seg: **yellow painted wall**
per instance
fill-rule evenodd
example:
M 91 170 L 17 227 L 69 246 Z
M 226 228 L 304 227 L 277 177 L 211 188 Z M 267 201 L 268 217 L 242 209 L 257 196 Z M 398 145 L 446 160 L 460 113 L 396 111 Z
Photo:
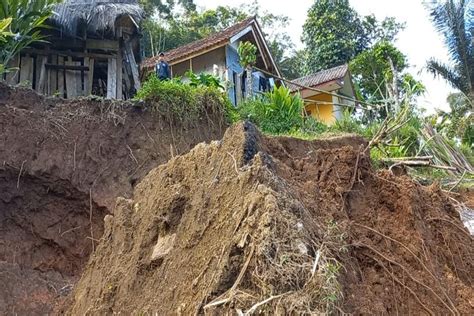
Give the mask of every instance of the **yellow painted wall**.
M 327 104 L 307 103 L 305 107 L 306 111 L 312 116 L 316 119 L 324 123 L 329 125 L 333 124 L 336 120 L 335 116 L 333 112 L 334 108 L 332 102 L 332 95 L 326 94 L 319 94 L 308 99 L 323 102 L 331 102 L 331 104 Z

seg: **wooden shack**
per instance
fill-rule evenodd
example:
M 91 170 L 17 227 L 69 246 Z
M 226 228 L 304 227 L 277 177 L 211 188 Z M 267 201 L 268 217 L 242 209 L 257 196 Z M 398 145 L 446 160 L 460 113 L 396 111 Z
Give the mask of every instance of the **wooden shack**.
M 129 99 L 140 87 L 138 63 L 140 62 L 139 31 L 139 26 L 142 16 L 142 11 L 136 0 L 66 0 L 55 7 L 54 12 L 48 23 L 52 27 L 42 31 L 46 37 L 45 41 L 22 51 L 9 65 L 19 70 L 5 74 L 3 79 L 9 84 L 27 86 L 42 94 L 60 96 L 66 98 L 94 95 L 112 99 Z

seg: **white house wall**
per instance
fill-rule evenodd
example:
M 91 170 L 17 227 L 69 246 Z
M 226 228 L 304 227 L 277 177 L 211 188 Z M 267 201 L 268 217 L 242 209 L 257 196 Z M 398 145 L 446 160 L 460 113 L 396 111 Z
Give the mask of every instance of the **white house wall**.
M 172 65 L 173 76 L 178 76 L 183 77 L 188 70 L 192 70 L 195 74 L 204 73 L 208 73 L 216 75 L 223 80 L 225 73 L 225 65 L 226 61 L 225 54 L 225 47 L 221 47 L 216 49 L 195 57 L 191 59 L 188 59 L 177 64 Z

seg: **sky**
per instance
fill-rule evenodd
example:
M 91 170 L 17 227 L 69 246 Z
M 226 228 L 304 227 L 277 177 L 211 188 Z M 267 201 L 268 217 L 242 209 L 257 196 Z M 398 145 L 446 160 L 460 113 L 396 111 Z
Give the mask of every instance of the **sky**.
M 410 65 L 410 72 L 426 86 L 427 93 L 418 99 L 418 105 L 426 109 L 427 114 L 433 113 L 437 108 L 445 110 L 449 109 L 446 99 L 448 94 L 455 91 L 442 79 L 437 79 L 423 70 L 427 60 L 432 57 L 444 62 L 449 62 L 448 53 L 441 36 L 437 33 L 432 25 L 427 10 L 423 7 L 423 0 L 350 0 L 351 5 L 362 15 L 374 14 L 380 20 L 388 16 L 393 16 L 400 22 L 406 22 L 406 28 L 399 35 L 395 44 L 408 58 Z M 285 30 L 291 37 L 298 49 L 302 47 L 301 39 L 303 25 L 307 15 L 307 11 L 315 0 L 297 0 L 289 1 L 267 0 L 258 0 L 262 9 L 267 10 L 275 14 L 283 14 L 290 18 L 289 27 Z M 219 5 L 226 5 L 237 6 L 252 3 L 252 0 L 194 0 L 198 7 L 209 9 L 215 8 Z

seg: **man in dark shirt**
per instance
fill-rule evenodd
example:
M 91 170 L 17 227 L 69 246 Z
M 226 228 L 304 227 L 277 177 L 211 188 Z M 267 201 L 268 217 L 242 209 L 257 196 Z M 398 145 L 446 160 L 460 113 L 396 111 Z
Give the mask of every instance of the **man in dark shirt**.
M 160 52 L 158 62 L 156 65 L 156 76 L 161 80 L 166 80 L 171 78 L 169 65 L 165 60 L 165 54 Z

